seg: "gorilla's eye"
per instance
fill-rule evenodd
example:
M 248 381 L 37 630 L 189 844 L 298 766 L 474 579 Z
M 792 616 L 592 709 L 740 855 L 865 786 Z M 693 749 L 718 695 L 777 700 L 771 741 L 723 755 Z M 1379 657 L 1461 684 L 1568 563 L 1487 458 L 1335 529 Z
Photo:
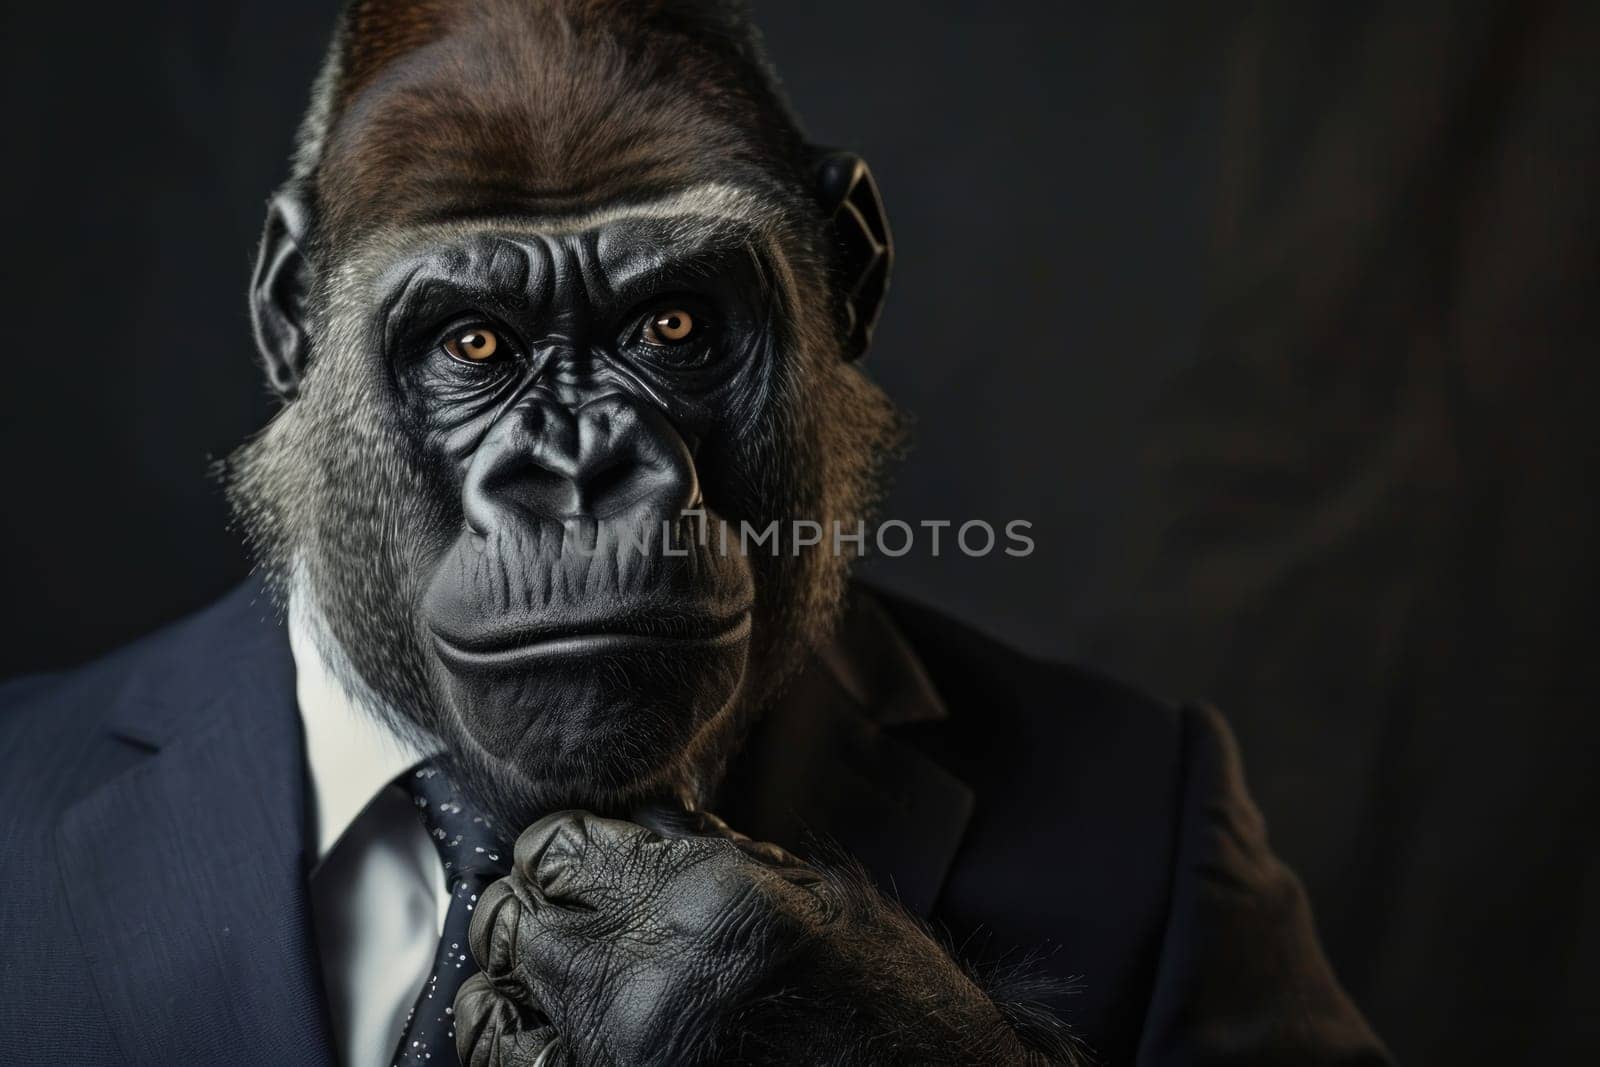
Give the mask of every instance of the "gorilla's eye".
M 662 347 L 681 345 L 695 336 L 697 325 L 692 315 L 686 310 L 675 308 L 653 314 L 644 326 L 643 339 L 647 344 Z
M 483 363 L 494 357 L 501 348 L 500 339 L 493 331 L 479 327 L 471 327 L 458 333 L 453 337 L 445 341 L 442 347 L 454 359 L 469 363 Z

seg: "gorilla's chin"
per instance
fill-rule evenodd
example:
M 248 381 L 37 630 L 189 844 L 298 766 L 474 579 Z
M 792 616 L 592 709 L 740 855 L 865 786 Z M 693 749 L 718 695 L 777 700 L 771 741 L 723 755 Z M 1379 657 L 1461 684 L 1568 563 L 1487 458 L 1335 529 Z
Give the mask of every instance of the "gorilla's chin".
M 444 706 L 435 717 L 443 739 L 463 763 L 478 764 L 519 807 L 561 805 L 611 809 L 648 794 L 680 789 L 695 755 L 736 703 L 751 649 L 753 583 L 744 559 L 712 553 L 688 538 L 683 553 L 637 552 L 627 555 L 614 530 L 602 528 L 577 552 L 571 534 L 530 524 L 481 535 L 466 530 L 440 560 L 424 595 L 425 650 Z
M 448 706 L 445 726 L 462 758 L 485 766 L 519 809 L 579 806 L 601 810 L 614 809 L 649 795 L 680 790 L 692 753 L 732 708 L 746 669 L 750 624 L 747 616 L 725 631 L 702 638 L 654 638 L 612 634 L 553 637 L 498 651 L 464 651 L 440 641 L 437 656 Z

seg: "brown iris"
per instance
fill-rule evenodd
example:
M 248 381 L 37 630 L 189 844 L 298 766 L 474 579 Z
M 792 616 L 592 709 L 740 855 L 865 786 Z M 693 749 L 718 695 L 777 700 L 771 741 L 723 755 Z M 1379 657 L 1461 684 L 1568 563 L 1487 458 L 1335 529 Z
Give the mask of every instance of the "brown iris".
M 644 327 L 644 339 L 646 343 L 658 346 L 669 346 L 682 344 L 693 336 L 696 326 L 693 316 L 687 311 L 680 309 L 671 309 L 654 314 Z
M 446 352 L 455 359 L 471 363 L 480 363 L 491 359 L 500 349 L 500 340 L 494 332 L 481 328 L 471 328 L 460 333 L 443 344 Z

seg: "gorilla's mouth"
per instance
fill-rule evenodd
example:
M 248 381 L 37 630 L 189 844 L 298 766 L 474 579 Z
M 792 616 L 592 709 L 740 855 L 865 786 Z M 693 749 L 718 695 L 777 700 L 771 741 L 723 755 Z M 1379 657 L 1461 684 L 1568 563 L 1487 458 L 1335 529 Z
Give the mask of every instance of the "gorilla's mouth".
M 592 658 L 646 650 L 702 650 L 739 645 L 749 637 L 752 612 L 747 608 L 730 615 L 652 615 L 620 616 L 565 624 L 546 620 L 489 627 L 468 633 L 448 632 L 435 626 L 432 634 L 442 659 L 459 670 L 496 670 L 527 665 L 537 661 Z

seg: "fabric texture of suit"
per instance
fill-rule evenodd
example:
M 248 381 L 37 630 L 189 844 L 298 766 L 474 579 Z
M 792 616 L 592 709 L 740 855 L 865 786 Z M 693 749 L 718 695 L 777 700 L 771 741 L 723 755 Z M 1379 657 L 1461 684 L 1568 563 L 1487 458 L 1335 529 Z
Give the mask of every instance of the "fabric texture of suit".
M 1105 1064 L 1377 1064 L 1387 1056 L 1326 967 L 1299 884 L 1273 856 L 1244 786 L 1236 749 L 1220 717 L 1206 708 L 1171 708 L 1077 669 L 1025 658 L 922 608 L 858 591 L 840 632 L 761 722 L 736 761 L 715 809 L 741 831 L 803 851 L 821 842 L 838 844 L 975 963 L 1032 964 L 1074 989 L 1052 1001 Z M 274 608 L 253 582 L 196 616 L 85 668 L 0 686 L 0 826 L 8 868 L 0 901 L 0 1063 L 333 1063 L 307 901 L 308 856 L 305 770 L 288 641 Z

